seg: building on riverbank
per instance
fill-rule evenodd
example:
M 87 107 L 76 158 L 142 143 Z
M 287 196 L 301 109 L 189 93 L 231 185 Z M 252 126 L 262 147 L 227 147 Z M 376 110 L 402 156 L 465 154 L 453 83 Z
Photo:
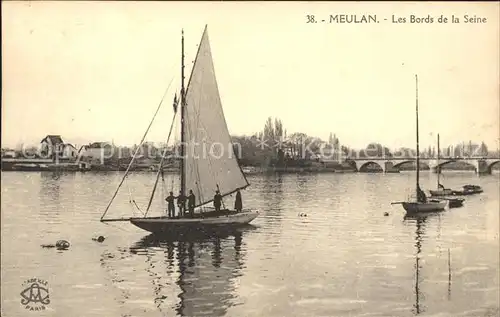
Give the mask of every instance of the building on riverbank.
M 38 155 L 41 158 L 45 158 L 54 160 L 70 161 L 74 161 L 77 159 L 77 155 L 78 151 L 76 149 L 73 145 L 69 143 L 65 143 L 60 135 L 48 135 L 40 141 L 40 149 Z
M 106 142 L 94 142 L 87 145 L 83 145 L 78 151 L 78 156 L 81 161 L 87 162 L 93 165 L 104 165 L 113 158 L 113 156 L 115 153 L 115 147 L 112 143 Z

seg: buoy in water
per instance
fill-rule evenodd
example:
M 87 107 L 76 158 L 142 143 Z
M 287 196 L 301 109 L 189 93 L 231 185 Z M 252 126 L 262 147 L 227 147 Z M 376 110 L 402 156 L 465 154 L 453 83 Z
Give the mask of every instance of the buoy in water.
M 388 212 L 384 212 L 384 216 L 389 216 L 389 213 Z
M 100 243 L 102 243 L 105 239 L 105 237 L 103 236 L 98 236 L 94 237 L 91 239 Z
M 58 250 L 65 250 L 69 248 L 70 244 L 68 241 L 64 240 L 58 240 L 55 245 Z

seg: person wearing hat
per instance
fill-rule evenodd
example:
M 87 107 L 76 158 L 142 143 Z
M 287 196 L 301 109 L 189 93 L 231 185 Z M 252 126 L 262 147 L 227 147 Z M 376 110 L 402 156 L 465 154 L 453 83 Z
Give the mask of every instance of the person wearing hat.
M 217 190 L 213 200 L 214 207 L 216 212 L 219 212 L 221 207 L 222 199 L 222 197 L 219 191 L 220 190 Z
M 170 192 L 168 197 L 165 199 L 167 202 L 168 217 L 171 218 L 175 216 L 175 206 L 174 201 L 175 203 L 175 197 L 173 194 L 173 192 Z
M 195 200 L 195 196 L 192 190 L 189 191 L 188 200 L 188 212 L 189 212 L 191 217 L 194 217 Z

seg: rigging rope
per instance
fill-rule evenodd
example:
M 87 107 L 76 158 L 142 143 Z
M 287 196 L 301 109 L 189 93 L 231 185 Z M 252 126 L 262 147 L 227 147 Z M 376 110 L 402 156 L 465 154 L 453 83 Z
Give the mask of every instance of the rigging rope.
M 143 144 L 146 137 L 157 115 L 165 97 L 174 79 L 174 75 L 171 79 L 169 84 L 163 95 L 161 100 L 159 103 L 155 113 L 144 134 L 139 145 L 136 149 L 134 154 L 127 168 L 125 173 L 114 194 L 107 206 L 102 216 L 101 215 L 101 220 L 102 220 L 108 211 L 119 190 L 126 178 L 130 169 L 141 146 Z
M 137 204 L 134 199 L 133 200 L 132 193 L 130 188 L 131 187 L 127 185 L 129 192 L 129 203 L 132 204 L 130 205 L 135 204 L 136 208 L 144 215 L 144 214 L 137 205 Z M 132 205 L 132 213 L 134 213 L 134 210 Z
M 146 216 L 149 211 L 155 192 L 158 182 L 160 175 L 163 171 L 163 166 L 165 157 L 167 153 L 168 147 L 166 146 L 163 152 L 158 171 L 156 177 L 155 183 L 146 211 L 147 212 L 143 215 Z M 174 125 L 177 112 L 175 112 L 173 118 L 168 136 L 167 141 L 167 146 L 170 139 L 172 131 Z
M 162 180 L 162 196 L 161 200 L 163 207 L 163 209 L 166 209 L 165 202 L 165 200 L 166 196 L 165 198 L 166 190 L 165 185 L 164 174 L 163 169 L 161 174 Z

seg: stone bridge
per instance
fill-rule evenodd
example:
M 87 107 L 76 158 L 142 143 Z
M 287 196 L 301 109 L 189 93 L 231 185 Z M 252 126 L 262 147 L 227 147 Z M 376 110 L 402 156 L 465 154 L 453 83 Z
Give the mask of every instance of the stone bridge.
M 472 166 L 475 168 L 476 173 L 483 174 L 491 174 L 494 165 L 500 162 L 500 158 L 469 157 L 460 158 L 442 157 L 439 161 L 435 158 L 420 158 L 420 162 L 426 165 L 435 172 L 441 172 L 441 168 L 447 164 L 460 161 Z M 398 172 L 401 165 L 416 161 L 416 158 L 379 158 L 375 157 L 373 158 L 346 158 L 345 161 L 356 167 L 356 171 L 362 171 L 368 164 L 376 164 L 381 168 L 383 172 Z

